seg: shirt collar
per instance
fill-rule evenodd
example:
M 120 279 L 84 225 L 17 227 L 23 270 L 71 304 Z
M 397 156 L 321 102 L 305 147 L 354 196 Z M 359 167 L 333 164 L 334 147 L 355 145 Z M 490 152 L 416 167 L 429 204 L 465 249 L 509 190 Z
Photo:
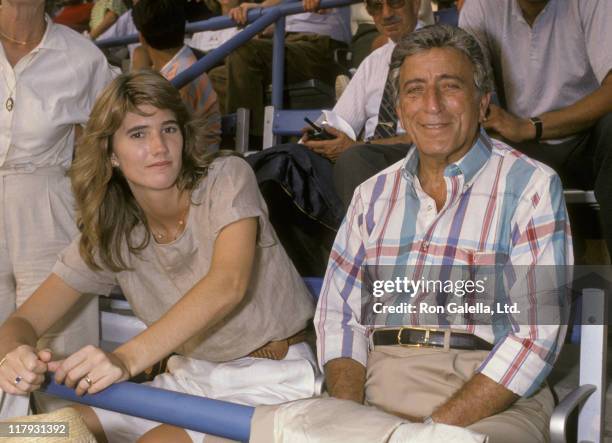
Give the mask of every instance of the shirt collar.
M 523 23 L 527 24 L 527 23 L 523 15 L 522 11 L 518 2 L 518 0 L 512 0 L 511 13 L 515 18 Z M 540 13 L 536 21 L 550 10 L 557 4 L 557 0 L 549 0 L 545 7 Z M 535 26 L 535 21 L 534 24 Z
M 45 15 L 46 29 L 42 39 L 36 49 L 42 49 L 63 50 L 67 49 L 66 41 L 62 38 L 61 38 L 57 30 L 58 25 L 54 23 L 48 15 Z
M 444 173 L 445 177 L 449 177 L 463 175 L 465 185 L 470 183 L 481 169 L 485 166 L 491 156 L 492 148 L 492 143 L 489 137 L 482 128 L 475 142 L 468 152 L 460 159 L 456 162 L 449 164 L 445 169 Z M 402 168 L 404 176 L 411 184 L 418 172 L 419 157 L 418 152 L 414 144 L 413 144 L 407 155 Z
M 167 74 L 170 69 L 178 62 L 183 59 L 191 58 L 195 58 L 195 56 L 191 50 L 187 45 L 183 45 L 183 46 L 174 56 L 170 61 L 169 60 L 159 72 L 163 75 Z

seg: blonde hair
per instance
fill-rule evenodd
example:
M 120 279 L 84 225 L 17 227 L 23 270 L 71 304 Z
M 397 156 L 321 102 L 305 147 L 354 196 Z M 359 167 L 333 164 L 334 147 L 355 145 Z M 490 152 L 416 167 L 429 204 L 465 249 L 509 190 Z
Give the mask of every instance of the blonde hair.
M 77 208 L 77 221 L 81 234 L 79 247 L 80 255 L 89 267 L 95 271 L 102 268 L 95 258 L 97 253 L 102 264 L 113 272 L 119 272 L 128 268 L 121 254 L 122 242 L 126 241 L 130 253 L 137 253 L 148 245 L 151 235 L 147 228 L 143 238 L 137 245 L 131 244 L 131 232 L 141 223 L 148 228 L 146 217 L 136 201 L 126 180 L 120 170 L 111 166 L 112 139 L 128 112 L 146 115 L 138 108 L 144 105 L 171 111 L 174 115 L 183 136 L 182 167 L 175 183 L 179 190 L 192 190 L 206 174 L 209 165 L 217 155 L 208 153 L 200 146 L 201 128 L 191 117 L 178 92 L 166 79 L 156 72 L 146 70 L 138 72 L 123 74 L 110 83 L 97 100 L 76 150 L 75 159 L 69 172 Z

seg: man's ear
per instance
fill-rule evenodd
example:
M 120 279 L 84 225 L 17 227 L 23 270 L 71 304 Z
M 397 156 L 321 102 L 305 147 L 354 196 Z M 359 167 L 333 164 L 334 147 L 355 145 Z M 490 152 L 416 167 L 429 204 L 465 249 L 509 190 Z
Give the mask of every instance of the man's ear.
M 482 122 L 484 121 L 486 116 L 487 116 L 488 110 L 491 100 L 491 95 L 493 95 L 489 92 L 490 93 L 483 94 L 481 98 L 480 97 L 479 110 L 479 121 Z

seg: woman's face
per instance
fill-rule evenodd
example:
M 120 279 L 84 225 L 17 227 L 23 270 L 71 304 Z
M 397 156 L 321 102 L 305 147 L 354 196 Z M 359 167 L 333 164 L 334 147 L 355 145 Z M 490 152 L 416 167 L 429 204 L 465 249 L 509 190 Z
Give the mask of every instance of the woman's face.
M 138 108 L 144 115 L 129 112 L 125 117 L 122 124 L 113 136 L 113 152 L 111 156 L 111 162 L 115 167 L 119 167 L 127 180 L 135 196 L 143 192 L 165 190 L 174 186 L 182 165 L 183 138 L 179 125 L 173 112 L 148 105 L 143 105 Z

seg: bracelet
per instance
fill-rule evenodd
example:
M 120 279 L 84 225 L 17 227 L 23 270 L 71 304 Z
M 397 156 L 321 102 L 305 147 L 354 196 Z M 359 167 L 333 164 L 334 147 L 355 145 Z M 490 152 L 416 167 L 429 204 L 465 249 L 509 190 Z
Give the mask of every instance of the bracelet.
M 539 142 L 542 136 L 543 130 L 543 123 L 541 119 L 537 117 L 533 117 L 529 118 L 530 123 L 535 127 L 536 133 L 535 137 L 533 140 L 537 142 Z

